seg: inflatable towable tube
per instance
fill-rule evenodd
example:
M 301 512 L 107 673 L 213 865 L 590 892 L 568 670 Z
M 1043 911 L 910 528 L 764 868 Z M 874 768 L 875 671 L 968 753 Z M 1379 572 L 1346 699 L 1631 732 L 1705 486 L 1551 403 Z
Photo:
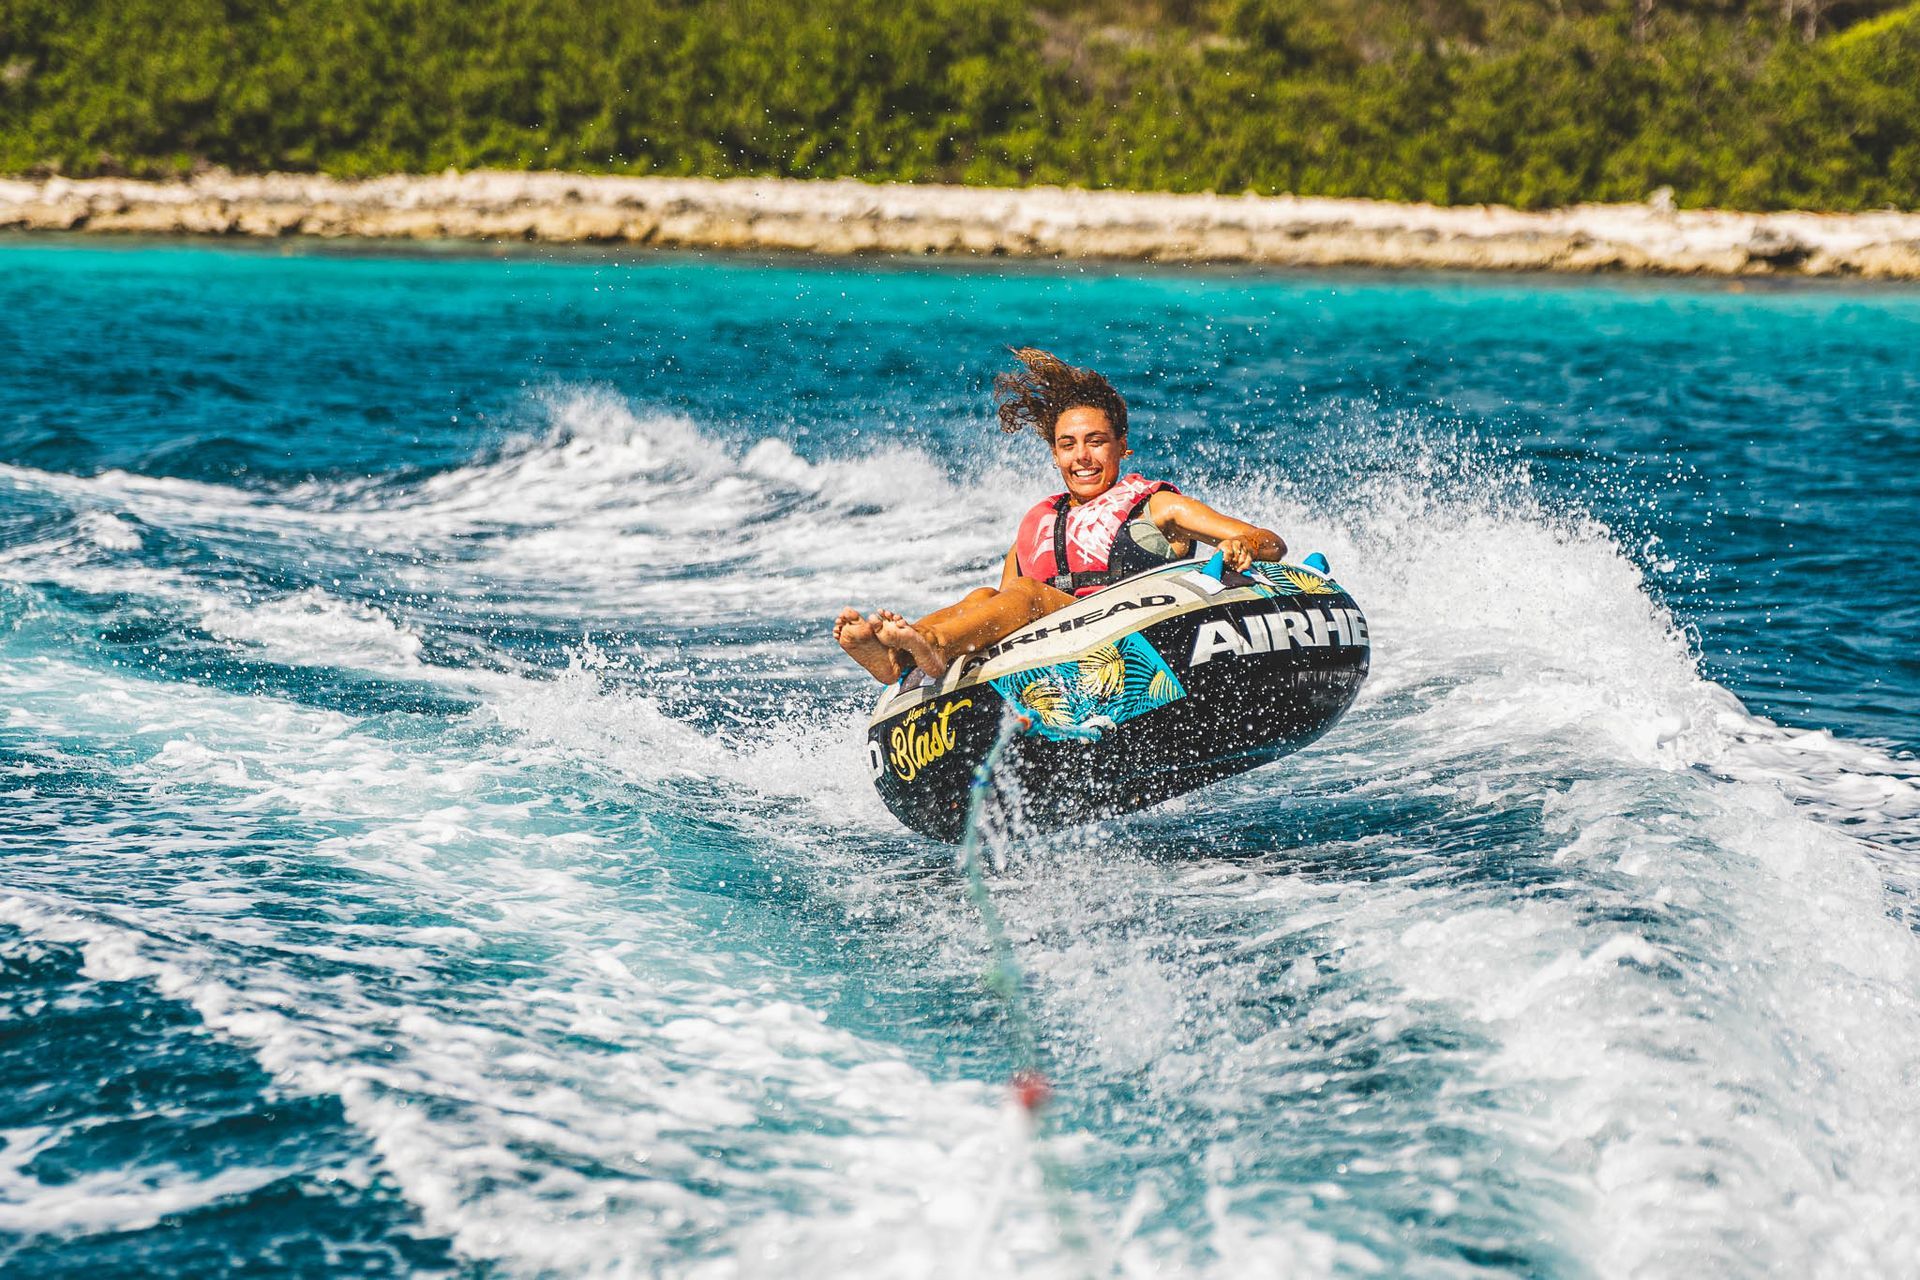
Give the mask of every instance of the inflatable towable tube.
M 1280 757 L 1317 739 L 1349 708 L 1369 668 L 1367 619 L 1314 555 L 1309 565 L 1258 562 L 1247 575 L 1220 569 L 1218 556 L 1165 565 L 1083 597 L 952 666 L 943 678 L 914 687 L 888 686 L 875 708 L 869 725 L 868 762 L 883 802 L 906 826 L 937 840 L 956 842 L 963 835 L 972 772 L 992 745 L 1008 707 L 1030 725 L 1004 756 L 1000 772 L 1013 775 L 1026 821 L 1041 829 L 1137 810 Z

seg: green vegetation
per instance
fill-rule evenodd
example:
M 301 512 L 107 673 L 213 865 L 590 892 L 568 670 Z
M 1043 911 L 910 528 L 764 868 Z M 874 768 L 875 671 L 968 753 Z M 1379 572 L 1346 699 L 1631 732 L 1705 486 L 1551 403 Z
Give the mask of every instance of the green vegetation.
M 1871 0 L 1063 0 L 1044 10 L 1002 0 L 256 0 L 0 0 L 0 172 L 178 174 L 205 165 L 352 175 L 504 166 L 660 174 L 771 175 L 1342 195 L 1535 207 L 1584 200 L 1640 200 L 1669 185 L 1682 205 L 1851 209 L 1920 206 L 1920 5 Z

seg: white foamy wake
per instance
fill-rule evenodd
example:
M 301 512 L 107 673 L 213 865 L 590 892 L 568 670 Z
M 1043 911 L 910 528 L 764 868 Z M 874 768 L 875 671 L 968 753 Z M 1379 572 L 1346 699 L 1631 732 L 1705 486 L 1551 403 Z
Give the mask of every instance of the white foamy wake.
M 1920 947 L 1888 910 L 1910 870 L 1873 843 L 1901 839 L 1920 803 L 1913 767 L 1869 745 L 1778 729 L 1699 676 L 1694 651 L 1604 526 L 1546 513 L 1524 496 L 1441 497 L 1392 474 L 1333 507 L 1254 486 L 1209 494 L 1220 506 L 1282 528 L 1296 547 L 1325 549 L 1374 622 L 1376 670 L 1355 717 L 1311 756 L 1174 807 L 1164 826 L 1268 806 L 1275 782 L 1363 803 L 1415 796 L 1435 801 L 1469 832 L 1521 814 L 1528 833 L 1476 837 L 1553 886 L 1534 894 L 1504 879 L 1449 884 L 1447 831 L 1417 830 L 1309 852 L 1389 859 L 1407 882 L 1390 890 L 1316 874 L 1227 876 L 1236 925 L 1304 949 L 1285 973 L 1318 1001 L 1309 1022 L 1374 1021 L 1376 1048 L 1412 1027 L 1485 1039 L 1466 1102 L 1403 1118 L 1412 1155 L 1369 1172 L 1406 1185 L 1367 1209 L 1334 1187 L 1277 1204 L 1257 1177 L 1212 1176 L 1204 1207 L 1215 1247 L 1245 1263 L 1280 1221 L 1289 1239 L 1366 1240 L 1382 1266 L 1411 1263 L 1393 1217 L 1408 1210 L 1495 1212 L 1483 1185 L 1500 1167 L 1425 1151 L 1417 1134 L 1433 1125 L 1460 1125 L 1519 1170 L 1527 1205 L 1564 1252 L 1616 1275 L 1706 1264 L 1733 1251 L 1755 1267 L 1835 1274 L 1893 1266 L 1920 1242 L 1908 1204 L 1920 1188 L 1919 1136 L 1883 1116 L 1920 1044 L 1914 1002 Z M 1167 1101 L 1211 1093 L 1242 1123 L 1302 1079 L 1301 1105 L 1335 1076 L 1286 1022 L 1248 1030 L 1235 1006 L 1259 999 L 1271 958 L 1257 946 L 1219 968 L 1177 959 L 1185 905 L 1223 890 L 1153 869 L 1128 893 L 1108 843 L 1089 853 L 1069 837 L 1066 858 L 1006 890 L 1056 1021 L 1099 1076 L 1145 1073 Z M 744 791 L 774 791 L 886 830 L 865 792 L 854 742 L 772 731 L 754 739 L 695 738 L 671 756 Z M 576 671 L 572 686 L 497 707 L 511 726 L 618 767 L 647 771 L 656 742 L 631 694 Z M 948 920 L 949 964 L 961 966 L 977 940 L 962 912 Z M 1072 941 L 1051 942 L 1047 921 L 1071 920 Z M 1120 920 L 1114 937 L 1085 931 L 1105 913 Z M 807 582 L 834 580 L 832 566 L 813 565 Z M 1360 1266 L 1320 1251 L 1325 1268 Z
M 158 996 L 190 1005 L 214 1032 L 249 1049 L 283 1089 L 335 1096 L 427 1221 L 467 1255 L 529 1272 L 650 1273 L 676 1252 L 699 1274 L 922 1273 L 970 1248 L 988 1271 L 1010 1271 L 1019 1256 L 1047 1271 L 1051 1229 L 1018 1158 L 1019 1136 L 984 1085 L 932 1080 L 890 1048 L 839 1029 L 779 990 L 780 963 L 741 937 L 718 949 L 701 935 L 701 901 L 656 882 L 649 866 L 669 853 L 573 826 L 520 781 L 528 762 L 396 747 L 365 734 L 350 718 L 276 702 L 108 677 L 48 660 L 0 672 L 9 703 L 37 733 L 138 751 L 121 785 L 189 813 L 244 815 L 255 859 L 267 824 L 286 832 L 272 858 L 321 871 L 338 889 L 326 929 L 283 928 L 222 842 L 201 836 L 153 847 L 183 880 L 91 902 L 62 884 L 0 896 L 0 921 L 43 941 L 79 947 L 89 978 L 149 984 Z M 70 1223 L 133 1221 L 149 1206 L 244 1190 L 232 1179 L 126 1204 L 124 1192 L 80 1202 L 84 1188 L 14 1183 L 23 1212 Z M 521 980 L 500 982 L 479 952 L 517 953 Z M 392 922 L 391 904 L 403 901 L 428 926 Z
M 687 424 L 591 395 L 554 400 L 552 433 L 425 482 L 254 494 L 175 482 L 2 473 L 95 513 L 84 534 L 13 556 L 0 575 L 165 600 L 218 639 L 282 660 L 460 683 L 482 710 L 417 743 L 344 715 L 7 659 L 10 724 L 49 738 L 133 751 L 138 785 L 179 805 L 315 830 L 307 856 L 368 879 L 370 899 L 432 914 L 426 932 L 349 916 L 327 938 L 271 942 L 345 970 L 329 988 L 254 957 L 250 894 L 210 857 L 195 889 L 107 907 L 55 891 L 15 894 L 0 917 L 83 949 L 100 977 L 152 983 L 252 1052 L 289 1087 L 336 1094 L 433 1227 L 511 1271 L 902 1274 L 1071 1270 L 986 1085 L 939 1078 L 880 1037 L 847 1031 L 819 1011 L 819 977 L 780 957 L 780 925 L 734 904 L 722 927 L 681 874 L 689 857 L 736 858 L 807 886 L 806 910 L 849 920 L 862 960 L 935 987 L 969 989 L 981 962 L 979 927 L 949 881 L 902 884 L 870 851 L 899 841 L 867 782 L 858 726 L 841 717 L 865 687 L 816 630 L 840 602 L 930 606 L 990 578 L 1017 514 L 1045 483 L 994 460 L 960 481 L 916 451 L 808 462 L 774 439 L 731 448 Z M 1890 1103 L 1920 1083 L 1920 945 L 1896 911 L 1920 795 L 1912 765 L 1872 746 L 1772 726 L 1699 674 L 1694 652 L 1605 527 L 1545 512 L 1523 492 L 1436 492 L 1408 465 L 1356 480 L 1337 502 L 1259 484 L 1192 489 L 1329 556 L 1373 623 L 1374 671 L 1358 708 L 1315 750 L 1126 824 L 1024 845 L 998 886 L 1062 1076 L 1070 1163 L 1103 1171 L 1082 1205 L 1125 1271 L 1222 1275 L 1593 1270 L 1603 1275 L 1895 1273 L 1920 1250 L 1920 1132 Z M 548 625 L 609 616 L 693 637 L 672 653 L 601 635 L 554 678 L 432 668 L 421 645 L 468 609 Z M 323 586 L 250 599 L 210 577 L 130 566 L 147 528 L 394 578 L 390 604 Z M 528 955 L 529 977 L 488 989 L 488 944 Z M 663 709 L 696 679 L 719 717 L 694 724 Z M 590 822 L 558 798 L 581 791 L 636 818 Z
M 959 484 L 925 453 L 902 446 L 855 458 L 809 462 L 776 437 L 737 450 L 669 414 L 640 416 L 607 392 L 552 397 L 548 434 L 512 444 L 497 456 L 404 485 L 322 482 L 275 494 L 114 471 L 83 478 L 0 464 L 0 481 L 61 496 L 96 523 L 128 516 L 198 542 L 241 549 L 236 560 L 279 554 L 322 572 L 391 574 L 398 588 L 440 600 L 486 599 L 543 614 L 583 612 L 627 621 L 726 626 L 775 618 L 818 619 L 848 600 L 920 611 L 995 575 L 1016 515 L 1045 491 L 1045 479 L 989 463 L 985 474 Z M 95 583 L 132 590 L 139 569 Z M 41 545 L 15 551 L 15 560 L 67 547 Z M 987 457 L 1006 456 L 989 438 Z
M 1148 1081 L 1169 1103 L 1210 1101 L 1237 1123 L 1194 1139 L 1230 1167 L 1257 1167 L 1276 1141 L 1314 1146 L 1301 1129 L 1267 1120 L 1276 1106 L 1324 1112 L 1346 1084 L 1355 1121 L 1318 1140 L 1376 1152 L 1339 1166 L 1359 1183 L 1315 1189 L 1253 1173 L 1207 1191 L 1259 1218 L 1289 1203 L 1308 1225 L 1367 1245 L 1390 1271 L 1409 1266 L 1408 1215 L 1500 1216 L 1488 1183 L 1510 1186 L 1568 1266 L 1580 1259 L 1607 1276 L 1730 1270 L 1840 1276 L 1899 1272 L 1920 1247 L 1920 1124 L 1888 1102 L 1920 1082 L 1920 944 L 1897 905 L 1913 881 L 1911 861 L 1880 842 L 1910 840 L 1919 794 L 1912 766 L 1872 747 L 1778 729 L 1699 676 L 1692 650 L 1603 527 L 1508 502 L 1431 501 L 1397 480 L 1351 494 L 1335 512 L 1249 488 L 1221 501 L 1331 554 L 1337 575 L 1369 611 L 1375 669 L 1358 709 L 1320 748 L 1094 842 L 1068 836 L 1005 896 L 1008 913 L 1032 934 L 1028 959 L 1045 976 L 1052 1019 L 1095 1070 Z M 1425 1058 L 1408 1044 L 1465 1039 L 1485 1047 L 1452 1058 L 1456 1093 L 1415 1102 Z M 1185 848 L 1202 859 L 1182 873 L 1140 863 L 1132 888 L 1115 869 L 1116 844 Z M 1382 1086 L 1326 1040 L 1402 1062 L 1395 1084 L 1411 1114 L 1366 1102 Z M 1206 854 L 1267 814 L 1280 819 L 1242 862 L 1211 863 Z M 1310 995 L 1310 1007 L 1287 1018 L 1252 1012 L 1281 992 Z M 1330 817 L 1289 840 L 1286 807 L 1305 801 Z M 1477 1133 L 1478 1154 L 1436 1153 L 1434 1132 Z M 1252 937 L 1227 955 L 1192 938 Z M 1389 825 L 1367 820 L 1377 806 L 1405 816 Z
M 25 1171 L 29 1164 L 52 1148 L 65 1131 L 52 1125 L 0 1131 L 0 1232 L 20 1237 L 96 1234 L 148 1230 L 168 1218 L 254 1193 L 278 1179 L 278 1171 L 262 1169 L 231 1169 L 199 1178 L 177 1169 L 101 1170 L 51 1185 Z

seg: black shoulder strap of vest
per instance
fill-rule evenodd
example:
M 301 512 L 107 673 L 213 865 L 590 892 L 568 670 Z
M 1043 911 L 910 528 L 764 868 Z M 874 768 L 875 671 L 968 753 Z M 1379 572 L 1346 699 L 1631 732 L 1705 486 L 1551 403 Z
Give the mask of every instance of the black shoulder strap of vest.
M 1067 555 L 1067 513 L 1070 506 L 1070 494 L 1062 493 L 1054 502 L 1055 520 L 1053 526 L 1053 545 L 1055 573 L 1050 581 L 1056 589 L 1072 594 L 1076 589 L 1075 578 L 1079 576 L 1069 571 Z

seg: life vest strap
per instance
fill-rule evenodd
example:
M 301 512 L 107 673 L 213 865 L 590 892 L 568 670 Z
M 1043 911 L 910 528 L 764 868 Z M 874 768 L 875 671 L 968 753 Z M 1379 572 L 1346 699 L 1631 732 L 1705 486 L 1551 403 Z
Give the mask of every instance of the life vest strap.
M 1053 547 L 1056 572 L 1048 581 L 1056 589 L 1074 596 L 1083 590 L 1111 585 L 1130 575 L 1111 568 L 1101 570 L 1067 571 L 1067 514 L 1071 506 L 1070 494 L 1063 493 L 1054 501 Z M 1127 523 L 1146 505 L 1152 494 L 1140 498 L 1129 510 L 1116 533 L 1117 538 L 1125 529 Z
M 1078 586 L 1074 581 L 1079 575 L 1069 570 L 1069 562 L 1067 552 L 1067 515 L 1070 505 L 1070 494 L 1062 493 L 1054 503 L 1055 518 L 1053 524 L 1053 562 L 1056 571 L 1052 579 L 1052 584 L 1056 589 L 1069 594 L 1077 594 Z
M 1078 571 L 1056 574 L 1047 582 L 1056 589 L 1071 594 L 1076 594 L 1081 590 L 1094 587 L 1104 587 L 1129 576 L 1110 569 L 1099 571 Z
M 1077 527 L 1069 517 L 1077 514 L 1070 493 L 1060 493 L 1036 503 L 1024 516 L 1014 544 L 1021 574 L 1072 595 L 1084 595 L 1128 578 L 1168 557 L 1131 537 L 1128 530 L 1156 491 L 1179 491 L 1169 484 L 1129 474 L 1115 483 L 1133 500 L 1123 512 L 1114 509 L 1121 492 L 1090 500 L 1105 507 L 1084 524 L 1084 536 L 1069 553 L 1069 530 Z

